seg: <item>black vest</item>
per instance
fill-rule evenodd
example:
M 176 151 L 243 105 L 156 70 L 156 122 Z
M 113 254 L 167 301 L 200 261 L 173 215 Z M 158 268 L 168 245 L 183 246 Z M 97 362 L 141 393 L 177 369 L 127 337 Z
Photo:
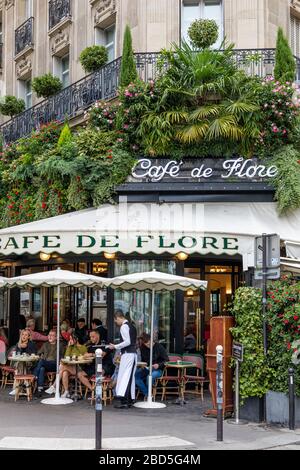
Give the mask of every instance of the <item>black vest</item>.
M 126 347 L 121 349 L 121 354 L 128 353 L 136 353 L 136 348 L 137 332 L 136 327 L 127 321 L 123 323 L 126 324 L 127 324 L 129 328 L 130 344 L 130 345 Z M 122 343 L 124 340 L 121 333 Z

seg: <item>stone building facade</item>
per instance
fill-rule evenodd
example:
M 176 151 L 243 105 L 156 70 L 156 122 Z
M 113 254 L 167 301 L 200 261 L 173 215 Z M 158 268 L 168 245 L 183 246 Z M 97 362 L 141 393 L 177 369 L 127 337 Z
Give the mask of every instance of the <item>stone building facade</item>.
M 31 90 L 31 79 L 49 71 L 58 75 L 66 86 L 82 78 L 84 73 L 78 59 L 80 53 L 87 45 L 102 44 L 106 46 L 111 60 L 121 55 L 124 27 L 129 24 L 132 30 L 134 48 L 136 52 L 156 52 L 174 42 L 178 42 L 185 36 L 188 26 L 193 19 L 201 17 L 215 18 L 220 27 L 219 44 L 224 37 L 238 48 L 275 48 L 277 26 L 282 26 L 291 39 L 295 53 L 300 53 L 300 1 L 296 0 L 66 0 L 1 0 L 0 5 L 0 38 L 2 53 L 1 63 L 0 90 L 1 95 L 10 94 L 24 98 L 28 109 L 39 101 Z

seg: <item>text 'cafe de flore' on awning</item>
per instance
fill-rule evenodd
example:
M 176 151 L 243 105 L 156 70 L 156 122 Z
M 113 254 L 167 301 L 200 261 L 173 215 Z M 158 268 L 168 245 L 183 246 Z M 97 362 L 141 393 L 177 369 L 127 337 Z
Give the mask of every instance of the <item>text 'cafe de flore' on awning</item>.
M 209 281 L 206 292 L 161 292 L 156 296 L 155 315 L 155 337 L 171 352 L 183 353 L 185 339 L 190 333 L 196 338 L 195 351 L 202 351 L 209 334 L 211 316 L 225 315 L 236 289 L 242 285 L 255 285 L 254 273 L 255 257 L 255 237 L 263 233 L 280 235 L 281 244 L 281 269 L 300 275 L 300 211 L 279 218 L 273 197 L 274 193 L 271 182 L 275 169 L 259 166 L 251 159 L 240 176 L 232 170 L 235 160 L 213 159 L 185 160 L 184 164 L 167 160 L 151 160 L 143 159 L 136 166 L 127 182 L 117 189 L 116 203 L 89 209 L 0 230 L 0 274 L 9 277 L 59 268 L 107 277 L 156 269 L 161 271 Z M 84 317 L 89 326 L 92 318 L 99 318 L 108 329 L 110 339 L 114 338 L 113 312 L 120 309 L 135 322 L 139 334 L 150 329 L 151 292 L 66 287 L 61 290 L 61 315 L 74 325 L 79 317 Z M 43 288 L 5 289 L 0 291 L 0 322 L 9 329 L 9 337 L 12 344 L 18 340 L 19 314 L 36 318 L 36 330 L 47 331 L 56 323 L 57 299 L 56 289 Z

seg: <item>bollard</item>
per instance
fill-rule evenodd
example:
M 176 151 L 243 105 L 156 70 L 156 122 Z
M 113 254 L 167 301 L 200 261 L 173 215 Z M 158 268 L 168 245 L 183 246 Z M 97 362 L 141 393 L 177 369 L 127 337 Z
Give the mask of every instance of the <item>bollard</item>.
M 96 368 L 95 397 L 95 405 L 96 417 L 95 430 L 96 450 L 102 450 L 102 350 L 97 348 L 96 353 Z
M 294 370 L 293 368 L 289 368 L 289 429 L 291 430 L 295 430 L 295 394 L 294 375 Z
M 217 363 L 216 378 L 217 412 L 217 441 L 223 441 L 223 363 L 222 365 L 223 359 L 223 348 L 220 344 L 216 347 L 217 355 Z

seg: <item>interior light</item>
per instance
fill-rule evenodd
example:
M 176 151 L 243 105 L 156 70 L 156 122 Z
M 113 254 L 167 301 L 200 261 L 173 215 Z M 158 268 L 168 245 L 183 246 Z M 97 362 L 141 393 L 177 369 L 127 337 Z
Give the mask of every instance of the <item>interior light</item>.
M 46 253 L 42 252 L 40 252 L 40 256 L 39 254 L 41 260 L 44 261 L 49 261 L 51 257 L 51 254 Z
M 105 252 L 104 255 L 105 258 L 109 260 L 114 260 L 116 258 L 116 254 L 114 253 L 109 253 Z
M 176 255 L 177 257 L 180 261 L 184 261 L 187 260 L 188 256 L 189 255 L 183 252 L 180 252 Z

